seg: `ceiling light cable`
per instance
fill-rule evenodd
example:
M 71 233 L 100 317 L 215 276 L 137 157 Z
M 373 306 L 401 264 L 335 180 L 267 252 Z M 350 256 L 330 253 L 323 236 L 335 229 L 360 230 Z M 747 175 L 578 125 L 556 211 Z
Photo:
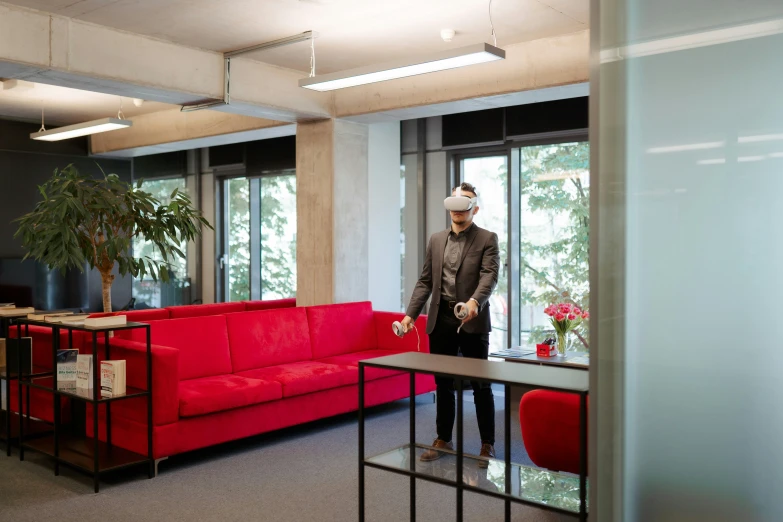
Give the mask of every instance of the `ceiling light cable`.
M 46 130 L 44 124 L 44 104 L 42 100 L 42 109 L 41 114 L 42 112 L 41 123 L 41 127 L 38 132 L 43 132 Z
M 117 118 L 121 120 L 124 120 L 125 118 L 124 114 L 122 110 L 123 106 L 123 99 L 124 98 L 120 97 L 120 107 L 117 114 Z
M 315 76 L 315 59 L 314 42 L 315 38 L 314 34 L 311 38 L 311 47 L 310 68 L 310 76 L 311 78 Z
M 497 40 L 494 25 L 492 19 L 492 11 L 491 13 L 492 0 L 489 0 L 489 17 L 491 28 L 491 34 L 493 38 L 494 46 L 497 47 Z

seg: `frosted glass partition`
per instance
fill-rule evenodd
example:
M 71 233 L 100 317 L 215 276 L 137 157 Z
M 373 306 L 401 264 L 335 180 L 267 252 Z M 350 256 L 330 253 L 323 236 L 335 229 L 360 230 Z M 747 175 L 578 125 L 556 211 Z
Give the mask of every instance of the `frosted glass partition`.
M 600 93 L 599 132 L 592 133 L 600 150 L 598 185 L 601 194 L 593 200 L 601 233 L 597 241 L 599 301 L 598 318 L 599 374 L 616 364 L 618 385 L 599 398 L 597 433 L 609 438 L 614 421 L 618 439 L 609 445 L 598 441 L 598 488 L 614 484 L 614 500 L 599 506 L 598 520 L 651 521 L 783 521 L 783 406 L 783 341 L 779 332 L 783 279 L 783 1 L 600 1 L 601 12 L 593 11 L 594 31 L 600 26 L 601 62 L 596 92 Z M 611 300 L 622 305 L 613 314 Z

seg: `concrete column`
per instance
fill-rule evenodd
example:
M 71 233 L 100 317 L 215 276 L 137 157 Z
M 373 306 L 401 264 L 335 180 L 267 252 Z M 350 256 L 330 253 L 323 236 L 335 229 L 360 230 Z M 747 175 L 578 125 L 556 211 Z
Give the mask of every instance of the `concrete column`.
M 365 125 L 337 120 L 298 123 L 296 144 L 297 161 L 297 305 L 302 306 L 369 299 L 368 244 L 368 129 Z
M 369 296 L 375 310 L 398 311 L 401 305 L 401 254 L 400 231 L 400 199 L 401 195 L 400 178 L 400 122 L 369 124 L 368 166 L 369 170 L 369 201 L 368 216 L 369 238 L 368 242 L 369 250 L 368 268 L 369 272 Z

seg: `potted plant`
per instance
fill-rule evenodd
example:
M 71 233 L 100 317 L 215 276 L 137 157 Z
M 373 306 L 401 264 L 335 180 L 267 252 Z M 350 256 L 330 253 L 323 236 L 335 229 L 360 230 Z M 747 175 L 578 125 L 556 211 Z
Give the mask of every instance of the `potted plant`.
M 112 272 L 116 264 L 119 268 L 119 274 L 141 277 L 149 273 L 154 280 L 168 281 L 168 260 L 176 256 L 185 257 L 178 245 L 194 239 L 201 234 L 202 225 L 212 227 L 192 205 L 188 195 L 174 189 L 169 204 L 163 204 L 141 188 L 141 180 L 135 185 L 124 182 L 114 173 L 96 179 L 79 173 L 72 164 L 61 170 L 56 169 L 52 178 L 38 188 L 43 198 L 31 212 L 15 220 L 20 225 L 14 237 L 21 237 L 23 248 L 27 251 L 23 259 L 32 258 L 47 264 L 50 269 L 64 270 L 77 267 L 81 272 L 85 263 L 101 272 L 103 312 L 111 312 L 111 287 L 115 277 Z M 142 238 L 153 243 L 161 255 L 163 262 L 146 257 L 134 258 L 131 246 L 134 238 Z

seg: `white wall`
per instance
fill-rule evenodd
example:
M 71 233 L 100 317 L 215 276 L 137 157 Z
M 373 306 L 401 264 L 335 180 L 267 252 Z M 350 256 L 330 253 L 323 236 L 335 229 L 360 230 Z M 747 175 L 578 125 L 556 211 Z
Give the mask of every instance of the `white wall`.
M 401 271 L 400 240 L 400 122 L 369 124 L 368 162 L 369 188 L 368 222 L 369 226 L 368 252 L 369 260 L 369 298 L 373 303 L 373 308 L 377 310 L 398 311 L 400 304 L 400 275 Z

